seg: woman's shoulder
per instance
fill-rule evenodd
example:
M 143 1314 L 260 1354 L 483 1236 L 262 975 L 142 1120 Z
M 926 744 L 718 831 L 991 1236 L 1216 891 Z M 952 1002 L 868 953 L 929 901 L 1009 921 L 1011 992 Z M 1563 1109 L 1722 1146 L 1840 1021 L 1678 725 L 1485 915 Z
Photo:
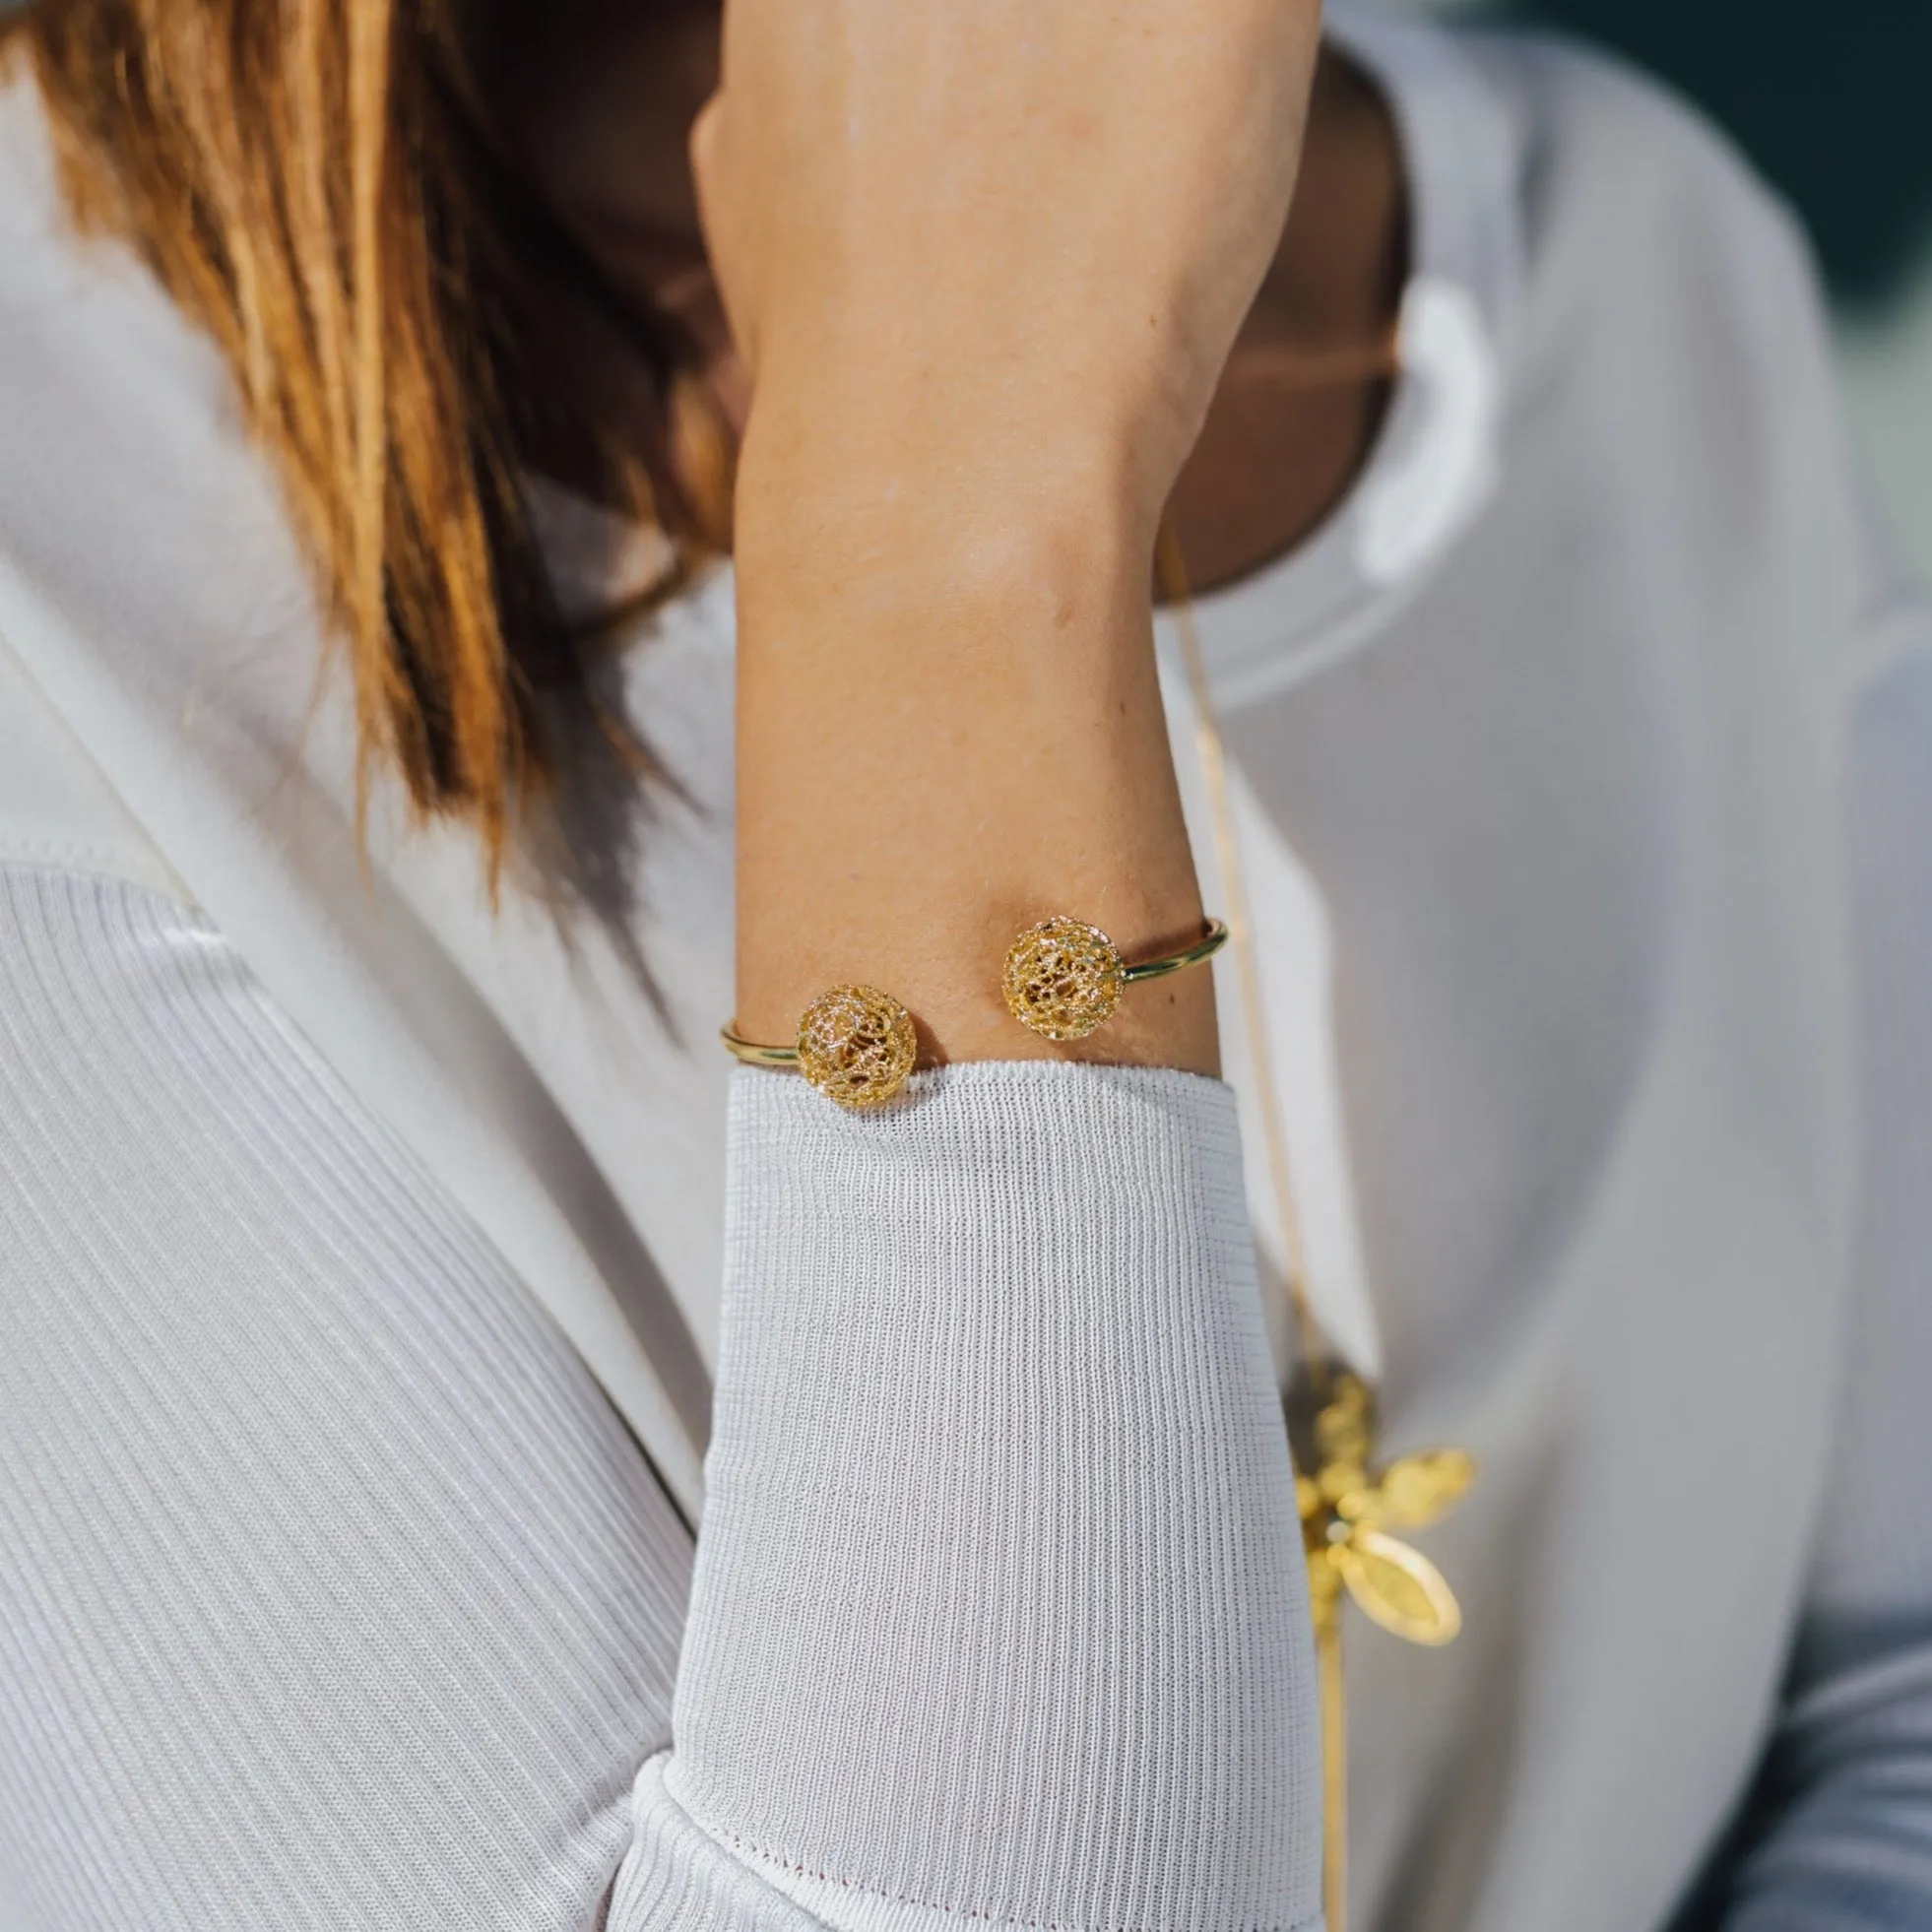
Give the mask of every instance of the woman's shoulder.
M 1608 50 L 1558 31 L 1476 24 L 1443 30 L 1480 74 L 1507 126 L 1518 215 L 1530 271 L 1628 284 L 1705 291 L 1723 284 L 1746 285 L 1785 309 L 1815 315 L 1821 300 L 1809 243 L 1793 212 L 1726 132 L 1687 97 Z
M 0 419 L 8 428 L 0 443 L 0 863 L 114 879 L 179 899 L 181 889 L 32 670 L 34 642 L 78 597 L 90 552 L 108 555 L 142 546 L 141 531 L 116 525 L 102 507 L 127 480 L 127 447 L 107 433 L 117 414 L 98 376 L 153 388 L 178 373 L 161 354 L 143 376 L 144 349 L 108 290 L 138 290 L 140 271 L 118 251 L 74 235 L 61 205 L 44 115 L 32 81 L 16 64 L 0 68 Z
M 1531 194 L 1540 185 L 1615 184 L 1634 205 L 1653 206 L 1666 195 L 1686 218 L 1712 206 L 1795 228 L 1796 225 L 1780 198 L 1734 140 L 1700 104 L 1658 76 L 1606 47 L 1558 29 L 1477 23 L 1442 29 L 1480 72 L 1513 120 Z
M 23 595 L 0 557 L 0 868 L 27 867 L 83 878 L 112 879 L 186 905 L 190 895 L 153 842 L 128 811 L 108 780 L 56 710 L 7 636 L 24 619 L 7 612 Z
M 1440 30 L 1495 104 L 1519 271 L 1513 353 L 1521 435 L 1614 443 L 1631 461 L 1668 470 L 1688 490 L 1725 501 L 1759 555 L 1823 600 L 1812 612 L 1830 676 L 1862 676 L 1876 648 L 1866 641 L 1903 603 L 1919 608 L 1894 547 L 1872 516 L 1847 432 L 1825 290 L 1801 222 L 1726 133 L 1687 98 L 1608 52 L 1556 32 L 1475 25 Z
M 102 282 L 132 281 L 141 273 L 124 249 L 76 228 L 66 203 L 53 127 L 32 71 L 19 51 L 0 44 L 0 320 L 10 350 L 36 333 L 45 342 L 79 348 L 74 329 L 77 305 L 97 297 Z
M 215 345 L 186 319 L 134 250 L 118 237 L 76 224 L 63 191 L 49 119 L 32 74 L 18 60 L 0 64 L 0 550 L 17 547 L 21 538 L 52 517 L 80 518 L 98 532 L 100 486 L 125 471 L 158 512 L 164 506 L 169 479 L 189 479 L 207 444 L 239 440 L 232 387 Z
M 62 205 L 46 115 L 23 59 L 0 59 L 0 421 L 8 426 L 0 441 L 0 868 L 31 868 L 54 875 L 114 879 L 178 900 L 182 889 L 31 670 L 28 646 L 49 609 L 65 601 L 59 557 L 80 558 L 88 541 L 110 541 L 90 510 L 86 476 L 101 466 L 71 467 L 70 454 L 90 441 L 100 416 L 89 402 L 90 333 L 98 327 L 100 279 L 135 281 L 135 265 L 74 234 Z
M 278 491 L 246 435 L 222 358 L 123 242 L 76 229 L 61 193 L 46 115 L 32 78 L 18 62 L 0 72 L 0 858 L 75 867 L 168 890 L 169 876 L 120 802 L 123 775 L 103 751 L 97 713 L 130 700 L 165 712 L 190 690 L 231 692 L 239 671 L 307 615 L 307 580 Z

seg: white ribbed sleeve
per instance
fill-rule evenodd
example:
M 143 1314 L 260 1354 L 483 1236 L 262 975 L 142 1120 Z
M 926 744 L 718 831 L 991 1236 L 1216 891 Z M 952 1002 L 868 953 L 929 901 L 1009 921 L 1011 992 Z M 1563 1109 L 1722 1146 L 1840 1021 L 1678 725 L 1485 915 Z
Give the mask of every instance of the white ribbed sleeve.
M 1292 1491 L 1252 1269 L 1230 1095 L 1204 1079 L 1064 1067 L 958 1069 L 885 1119 L 851 1121 L 782 1075 L 742 1075 L 732 1111 L 726 1340 L 692 1609 L 689 1542 L 594 1383 L 520 1283 L 275 1009 L 221 935 L 192 914 L 123 884 L 0 867 L 0 1923 L 11 1932 L 744 1932 L 1005 1926 L 1086 1932 L 1285 1932 L 1315 1916 L 1317 1800 L 1305 1608 Z
M 1307 1613 L 1293 1485 L 1254 1271 L 1233 1100 L 1224 1085 L 1186 1074 L 1034 1064 L 960 1067 L 920 1079 L 904 1110 L 871 1119 L 840 1115 L 794 1078 L 741 1072 L 734 1088 L 724 1352 L 699 1558 L 675 1708 L 676 1755 L 639 1788 L 645 1814 L 668 1801 L 827 1924 L 884 1932 L 953 1923 L 1185 1932 L 1285 1932 L 1313 1921 L 1319 1817 Z

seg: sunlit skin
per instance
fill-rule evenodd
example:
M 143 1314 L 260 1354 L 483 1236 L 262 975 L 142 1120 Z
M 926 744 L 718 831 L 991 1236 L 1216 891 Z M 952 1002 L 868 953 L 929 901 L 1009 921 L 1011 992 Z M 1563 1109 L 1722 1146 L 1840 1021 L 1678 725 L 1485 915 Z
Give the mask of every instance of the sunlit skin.
M 755 386 L 740 492 L 739 1021 L 750 1037 L 782 1039 L 826 984 L 869 978 L 906 999 L 934 1059 L 1080 1057 L 1218 1071 L 1211 979 L 1197 972 L 1138 993 L 1092 1042 L 1059 1047 L 1017 1029 L 997 995 L 999 952 L 1017 925 L 1059 910 L 1095 921 L 1134 955 L 1192 935 L 1201 913 L 1153 675 L 1145 600 L 1154 527 L 1167 506 L 1198 583 L 1212 584 L 1286 550 L 1323 517 L 1361 465 L 1386 399 L 1379 374 L 1310 386 L 1310 360 L 1385 339 L 1403 268 L 1404 225 L 1395 138 L 1375 92 L 1327 57 L 1309 93 L 1316 10 L 1222 0 L 1228 59 L 1161 8 L 1042 0 L 1005 11 L 1026 32 L 967 32 L 899 0 L 832 0 L 843 64 L 778 0 L 736 0 L 724 98 L 686 164 L 686 129 L 718 81 L 718 20 L 712 8 L 577 0 L 504 32 L 491 80 L 530 170 L 620 288 L 676 307 L 702 342 L 719 400 L 741 423 Z M 1284 233 L 1279 223 L 1299 158 L 1302 181 Z M 731 346 L 735 336 L 755 353 L 755 385 Z

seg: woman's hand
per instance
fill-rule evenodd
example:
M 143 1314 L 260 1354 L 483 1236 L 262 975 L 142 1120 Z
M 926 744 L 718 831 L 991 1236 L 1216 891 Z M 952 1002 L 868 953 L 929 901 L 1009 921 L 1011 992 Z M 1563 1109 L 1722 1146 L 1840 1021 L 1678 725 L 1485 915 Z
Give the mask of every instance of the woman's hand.
M 1278 242 L 1292 190 L 1317 43 L 1319 7 L 1303 0 L 728 0 L 722 85 L 692 142 L 708 241 L 741 350 L 760 370 L 765 395 L 857 407 L 866 396 L 937 413 L 948 432 L 1019 451 L 1068 446 L 1125 468 L 1130 503 L 1151 521 L 1192 444 L 1235 336 Z
M 927 1049 L 952 1059 L 1064 1055 L 1012 1021 L 998 995 L 999 958 L 1019 926 L 1060 911 L 1102 925 L 1131 957 L 1197 933 L 1201 906 L 1171 766 L 1151 646 L 1147 589 L 1155 525 L 1286 219 L 1316 47 L 1317 0 L 727 0 L 723 87 L 693 135 L 702 212 L 725 300 L 756 384 L 739 474 L 739 1021 L 753 1037 L 788 1038 L 803 1007 L 830 984 L 865 981 L 895 992 L 925 1024 Z M 1193 972 L 1135 993 L 1081 1055 L 1212 1070 L 1217 1063 L 1210 976 Z

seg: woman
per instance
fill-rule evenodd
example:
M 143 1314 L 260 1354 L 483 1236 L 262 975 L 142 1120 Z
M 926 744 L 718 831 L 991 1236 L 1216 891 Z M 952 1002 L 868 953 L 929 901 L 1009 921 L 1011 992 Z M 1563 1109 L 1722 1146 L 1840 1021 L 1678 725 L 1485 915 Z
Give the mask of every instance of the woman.
M 1429 1546 L 1461 1594 L 1466 1635 L 1439 1656 L 1367 1636 L 1351 1654 L 1352 1922 L 1392 1927 L 1905 1927 L 1932 1915 L 1932 1554 L 1917 1379 L 1927 1356 L 1932 654 L 1854 505 L 1808 272 L 1781 216 L 1683 112 L 1587 57 L 1530 42 L 1342 20 L 1317 73 L 1314 10 L 1255 0 L 1191 11 L 730 0 L 714 109 L 718 20 L 701 5 L 442 11 L 317 0 L 39 0 L 17 21 L 0 129 L 0 1893 L 10 1924 L 65 1926 L 1286 1927 L 1320 1915 L 1317 1676 L 1283 1411 L 1282 1219 L 1259 1154 L 1279 1087 L 1320 1320 L 1380 1385 L 1387 1443 L 1465 1445 L 1482 1474 Z M 1224 899 L 1182 686 L 1146 605 L 1162 520 L 1192 571 L 1263 984 L 1256 1026 L 1197 970 L 1139 988 L 1080 1046 L 1015 1024 L 998 964 L 1016 929 L 1068 912 L 1143 958 L 1184 946 Z M 904 1002 L 929 1066 L 883 1111 L 848 1114 L 791 1072 L 730 1067 L 711 1031 L 780 1044 L 828 989 L 857 980 Z M 720 424 L 744 431 L 728 504 Z

